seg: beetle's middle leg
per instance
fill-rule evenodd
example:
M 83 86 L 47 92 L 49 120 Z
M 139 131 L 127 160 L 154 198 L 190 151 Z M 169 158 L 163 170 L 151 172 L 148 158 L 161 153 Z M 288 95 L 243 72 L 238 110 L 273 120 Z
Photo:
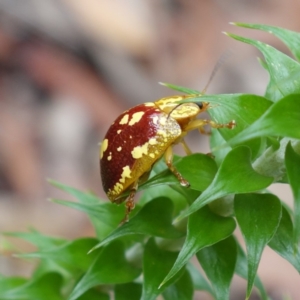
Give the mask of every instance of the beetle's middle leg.
M 165 154 L 165 161 L 167 165 L 170 170 L 176 177 L 179 181 L 182 186 L 188 187 L 190 186 L 189 182 L 185 179 L 183 177 L 179 171 L 174 167 L 173 162 L 173 155 L 172 146 L 169 146 L 166 151 Z
M 138 188 L 138 179 L 133 185 L 130 190 L 130 193 L 125 201 L 125 216 L 121 222 L 120 221 L 120 225 L 123 225 L 124 223 L 128 222 L 129 218 L 129 216 L 130 212 L 134 209 L 135 205 L 134 198 Z

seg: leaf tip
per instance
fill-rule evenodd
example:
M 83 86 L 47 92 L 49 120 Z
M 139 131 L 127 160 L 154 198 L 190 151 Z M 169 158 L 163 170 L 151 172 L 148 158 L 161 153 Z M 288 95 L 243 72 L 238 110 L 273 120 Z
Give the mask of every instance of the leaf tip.
M 167 83 L 162 82 L 158 82 L 158 84 L 163 86 L 167 86 Z
M 87 255 L 91 254 L 93 251 L 97 249 L 97 246 L 94 247 L 87 252 Z
M 55 180 L 54 180 L 50 178 L 46 178 L 46 181 L 51 184 L 54 185 L 55 184 Z
M 183 213 L 181 214 L 173 220 L 172 224 L 175 224 L 179 222 L 186 217 L 187 217 L 186 214 L 187 213 Z
M 158 289 L 162 289 L 161 288 L 166 282 L 166 280 L 163 280 L 158 287 Z

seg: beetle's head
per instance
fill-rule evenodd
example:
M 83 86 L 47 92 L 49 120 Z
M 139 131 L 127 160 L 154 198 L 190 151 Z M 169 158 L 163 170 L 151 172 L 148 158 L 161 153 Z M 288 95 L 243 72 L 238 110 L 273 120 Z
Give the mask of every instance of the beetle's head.
M 209 107 L 209 103 L 207 102 L 188 102 L 189 97 L 190 98 L 195 98 L 200 96 L 198 95 L 189 95 L 185 96 L 175 96 L 163 98 L 155 102 L 155 105 L 162 111 L 166 113 L 173 118 L 177 120 L 189 118 L 191 119 L 195 117 L 200 113 L 206 111 Z M 177 103 L 181 101 L 185 101 L 187 102 Z

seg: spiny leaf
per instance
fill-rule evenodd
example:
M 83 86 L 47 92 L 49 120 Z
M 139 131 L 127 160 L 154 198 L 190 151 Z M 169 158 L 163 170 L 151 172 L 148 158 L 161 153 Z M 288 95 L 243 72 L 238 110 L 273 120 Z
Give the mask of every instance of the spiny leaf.
M 200 263 L 211 283 L 214 289 L 215 294 L 217 299 L 229 299 L 229 290 L 231 281 L 234 273 L 236 260 L 237 260 L 237 247 L 235 239 L 231 235 L 228 238 L 210 246 L 202 249 L 197 253 L 197 257 Z
M 248 140 L 259 137 L 266 136 L 288 137 L 291 138 L 300 139 L 300 128 L 299 124 L 300 116 L 300 95 L 293 94 L 286 97 L 273 104 L 261 117 L 248 127 L 227 142 L 231 145 L 236 145 Z
M 244 251 L 239 243 L 237 243 L 238 252 L 235 270 L 235 273 L 246 280 L 248 279 L 248 264 L 246 255 Z M 265 300 L 270 300 L 264 287 L 261 281 L 258 276 L 256 276 L 254 282 L 255 287 L 257 288 L 259 292 L 262 299 Z
M 175 261 L 178 254 L 178 252 L 172 252 L 163 250 L 158 248 L 153 238 L 151 238 L 147 243 L 144 250 L 143 267 L 144 275 L 144 279 L 143 290 L 141 300 L 152 300 L 156 299 L 159 294 L 161 294 L 164 288 L 158 289 L 159 285 L 168 272 L 171 268 Z
M 236 195 L 234 205 L 236 218 L 246 243 L 248 264 L 248 281 L 246 298 L 249 299 L 254 282 L 257 270 L 263 249 L 271 239 L 275 233 L 279 224 L 281 216 L 281 204 L 279 199 L 273 194 L 246 194 L 244 195 Z
M 246 28 L 262 30 L 270 33 L 274 35 L 283 41 L 289 48 L 295 57 L 299 60 L 300 60 L 300 33 L 282 28 L 273 26 L 258 24 L 236 23 L 232 23 L 232 24 L 237 26 Z
M 298 246 L 300 239 L 300 183 L 300 157 L 293 149 L 290 143 L 286 146 L 285 161 L 286 169 L 290 185 L 291 186 L 294 198 L 294 232 L 293 236 L 295 252 L 299 252 Z
M 176 282 L 165 289 L 163 293 L 163 296 L 165 300 L 193 300 L 193 291 L 194 293 L 192 279 L 189 273 L 185 269 L 184 272 Z
M 205 247 L 213 244 L 227 237 L 234 231 L 235 227 L 235 221 L 231 218 L 227 218 L 221 217 L 212 213 L 208 207 L 204 207 L 193 214 L 189 217 L 188 222 L 188 227 L 187 236 L 184 244 L 180 252 L 174 265 L 171 270 L 168 274 L 163 281 L 160 286 L 162 286 L 176 274 L 187 263 L 189 259 L 201 249 Z
M 203 154 L 197 153 L 182 158 L 177 160 L 174 164 L 183 176 L 189 182 L 191 186 L 190 188 L 195 190 L 202 191 L 210 184 L 217 170 L 216 164 L 212 158 L 207 155 Z M 156 175 L 146 182 L 146 183 L 140 186 L 142 190 L 146 188 L 156 186 L 162 184 L 175 185 L 179 185 L 178 179 L 171 173 L 169 169 L 165 169 L 164 171 Z
M 274 178 L 263 176 L 255 172 L 252 167 L 250 161 L 251 154 L 248 147 L 240 146 L 235 148 L 228 153 L 221 165 L 214 179 L 207 189 L 198 197 L 190 207 L 174 221 L 178 221 L 186 217 L 212 201 L 224 196 L 236 193 L 247 193 L 260 190 L 265 188 L 271 184 Z
M 265 58 L 270 76 L 270 81 L 266 93 L 266 97 L 273 101 L 277 101 L 283 97 L 293 93 L 300 93 L 300 65 L 299 63 L 271 46 L 258 41 L 242 37 L 232 34 L 227 33 L 227 35 L 237 40 L 250 44 L 254 46 L 262 52 Z
M 69 270 L 74 273 L 79 270 L 86 271 L 92 262 L 95 258 L 96 253 L 91 255 L 87 255 L 88 250 L 90 250 L 97 242 L 97 240 L 93 238 L 81 238 L 73 241 L 69 241 L 61 245 L 49 248 L 39 252 L 27 253 L 18 256 L 25 257 L 31 257 L 35 258 L 48 259 L 56 262 L 61 267 Z
M 300 255 L 299 250 L 295 252 L 294 248 L 293 237 L 293 224 L 290 216 L 286 208 L 282 205 L 282 215 L 279 226 L 275 234 L 271 240 L 268 245 L 275 251 L 285 259 L 291 263 L 298 272 L 300 272 Z
M 183 236 L 183 233 L 179 232 L 172 224 L 172 218 L 173 204 L 171 200 L 165 197 L 161 197 L 155 199 L 147 204 L 128 222 L 119 227 L 114 231 L 106 238 L 101 242 L 94 247 L 91 251 L 92 251 L 108 243 L 117 238 L 128 235 L 137 234 L 141 234 L 145 235 L 156 236 L 173 239 L 178 238 Z
M 62 285 L 62 278 L 60 274 L 54 273 L 47 273 L 40 277 L 36 278 L 32 278 L 28 281 L 23 284 L 11 289 L 4 291 L 6 290 L 0 289 L 0 295 L 1 299 L 18 300 L 20 299 L 25 300 L 40 299 L 44 299 L 46 294 L 49 299 L 54 300 L 63 300 L 60 290 Z
M 142 285 L 138 283 L 132 282 L 130 283 L 128 283 L 115 285 L 114 292 L 114 299 L 117 300 L 140 300 L 141 298 L 142 289 Z
M 101 240 L 108 236 L 118 225 L 120 221 L 124 216 L 124 207 L 122 206 L 115 205 L 111 203 L 83 203 L 63 200 L 57 199 L 51 199 L 52 202 L 66 206 L 83 212 L 89 215 L 90 219 L 94 220 L 93 223 L 97 233 L 97 237 Z M 137 212 L 139 206 L 137 205 L 136 209 L 133 214 Z
M 186 268 L 189 272 L 193 281 L 194 287 L 197 290 L 201 290 L 206 291 L 212 295 L 214 294 L 212 288 L 202 273 L 197 269 L 193 263 L 188 263 L 186 267 Z
M 181 92 L 185 94 L 189 94 L 193 95 L 194 94 L 200 96 L 201 96 L 201 92 L 200 92 L 196 90 L 190 89 L 180 86 L 179 86 L 172 84 L 160 82 L 159 84 L 161 84 L 161 85 L 177 91 Z
M 68 299 L 70 300 L 74 300 L 91 288 L 98 285 L 105 284 L 117 284 L 130 282 L 134 279 L 140 274 L 141 270 L 129 264 L 125 258 L 125 251 L 123 243 L 120 241 L 114 241 L 107 246 L 102 249 L 88 270 L 75 287 Z
M 91 192 L 84 192 L 77 189 L 64 184 L 63 184 L 51 179 L 48 179 L 48 182 L 52 185 L 58 188 L 63 191 L 64 191 L 70 195 L 74 196 L 76 199 L 82 203 L 88 203 L 93 204 L 98 203 L 102 200 Z

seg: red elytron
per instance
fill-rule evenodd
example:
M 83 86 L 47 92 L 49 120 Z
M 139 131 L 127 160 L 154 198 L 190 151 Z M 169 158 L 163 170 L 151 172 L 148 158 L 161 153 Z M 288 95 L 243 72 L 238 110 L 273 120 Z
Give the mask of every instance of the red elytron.
M 175 96 L 161 99 L 155 102 L 145 103 L 134 107 L 122 113 L 114 122 L 109 129 L 101 145 L 100 152 L 100 165 L 103 188 L 110 200 L 115 203 L 120 203 L 126 200 L 126 213 L 124 221 L 128 221 L 128 216 L 130 212 L 134 207 L 134 197 L 139 183 L 143 182 L 147 179 L 153 165 L 158 159 L 165 155 L 166 164 L 184 187 L 190 185 L 175 168 L 172 163 L 173 154 L 172 150 L 172 146 L 177 143 L 182 143 L 187 154 L 191 153 L 183 138 L 188 131 L 195 129 L 202 129 L 204 125 L 209 124 L 215 128 L 225 127 L 232 128 L 235 126 L 234 120 L 227 124 L 217 124 L 211 121 L 196 119 L 197 115 L 206 110 L 209 106 L 207 102 L 193 103 L 187 102 L 178 105 L 178 101 L 185 100 L 199 96 L 200 95 L 190 95 L 188 96 Z M 127 191 L 131 191 L 127 198 L 123 195 Z

